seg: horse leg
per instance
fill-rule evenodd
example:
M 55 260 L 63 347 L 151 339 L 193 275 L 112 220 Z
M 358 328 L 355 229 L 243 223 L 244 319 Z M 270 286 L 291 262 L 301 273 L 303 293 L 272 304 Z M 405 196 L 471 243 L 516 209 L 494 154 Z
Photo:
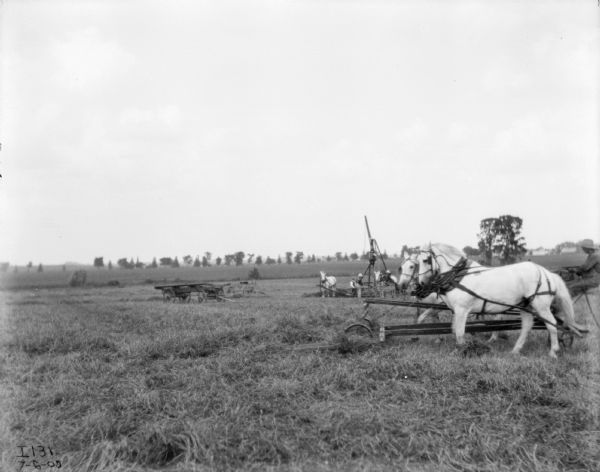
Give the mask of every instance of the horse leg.
M 550 341 L 551 345 L 549 355 L 553 358 L 557 358 L 557 354 L 560 348 L 558 342 L 556 323 L 557 323 L 556 319 L 553 315 L 548 307 L 544 310 L 537 311 L 538 313 L 543 319 L 550 336 Z
M 520 334 L 512 350 L 512 354 L 519 354 L 524 344 L 528 334 L 531 329 L 533 325 L 533 317 L 531 313 L 525 312 L 523 311 L 521 314 L 521 318 L 522 324 Z
M 499 335 L 498 331 L 493 331 L 489 338 L 487 342 L 489 343 L 496 342 L 498 339 Z M 498 319 L 503 319 L 502 316 L 498 316 Z
M 430 309 L 426 309 L 423 313 L 419 315 L 416 321 L 417 325 L 418 324 L 422 323 L 427 316 L 432 312 L 435 310 L 432 308 L 428 308 Z
M 457 345 L 462 346 L 464 343 L 464 339 L 465 329 L 467 318 L 470 310 L 457 310 L 454 315 L 452 327 L 456 337 Z

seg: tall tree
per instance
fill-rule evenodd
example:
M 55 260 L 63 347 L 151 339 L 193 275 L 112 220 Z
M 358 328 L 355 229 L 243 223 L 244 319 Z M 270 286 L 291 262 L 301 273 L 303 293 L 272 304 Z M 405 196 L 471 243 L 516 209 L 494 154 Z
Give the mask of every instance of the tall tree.
M 297 251 L 295 256 L 294 258 L 294 262 L 297 262 L 295 263 L 299 264 L 301 263 L 303 258 L 304 258 L 304 253 L 301 251 Z
M 521 236 L 521 231 L 523 220 L 519 217 L 511 215 L 502 215 L 497 218 L 488 218 L 481 220 L 478 246 L 487 264 L 491 264 L 493 255 L 497 255 L 503 264 L 513 263 L 527 252 L 525 238 Z
M 494 250 L 499 254 L 501 262 L 505 264 L 513 263 L 524 255 L 527 252 L 525 238 L 521 236 L 521 231 L 523 220 L 519 217 L 511 215 L 501 215 L 498 219 L 498 236 L 496 240 L 496 244 Z
M 133 262 L 130 263 L 127 259 L 128 258 L 119 258 L 117 262 L 118 266 L 124 269 L 132 269 L 134 266 Z
M 95 258 L 94 259 L 94 264 L 93 262 L 94 267 L 99 268 L 105 267 L 104 266 L 103 257 L 97 257 Z
M 236 266 L 244 265 L 243 264 L 245 253 L 242 251 L 238 251 L 234 254 L 234 258 Z
M 486 264 L 491 265 L 496 237 L 497 232 L 498 218 L 486 218 L 480 221 L 480 231 L 478 235 L 478 246 Z
M 288 252 L 285 253 L 286 259 L 286 263 L 288 264 L 292 264 L 293 260 L 292 259 L 293 253 L 288 251 Z

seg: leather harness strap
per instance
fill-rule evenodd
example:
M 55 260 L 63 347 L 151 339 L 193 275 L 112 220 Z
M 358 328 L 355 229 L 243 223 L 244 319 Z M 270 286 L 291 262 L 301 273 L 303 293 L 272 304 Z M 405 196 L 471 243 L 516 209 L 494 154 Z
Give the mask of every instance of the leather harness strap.
M 527 312 L 546 323 L 556 328 L 562 328 L 556 324 L 543 318 L 528 306 L 536 296 L 545 295 L 555 296 L 557 290 L 552 290 L 551 284 L 547 274 L 544 273 L 548 290 L 540 291 L 542 284 L 542 271 L 540 274 L 536 289 L 532 295 L 523 299 L 520 304 L 514 305 L 487 299 L 460 283 L 463 278 L 468 275 L 472 275 L 480 272 L 468 272 L 471 261 L 463 257 L 450 270 L 442 274 L 435 274 L 430 282 L 417 288 L 418 296 L 423 298 L 429 294 L 435 292 L 439 295 L 444 294 L 454 289 L 459 289 L 484 302 L 481 313 L 485 313 L 485 308 L 488 303 L 506 307 L 506 311 L 513 309 L 518 309 Z

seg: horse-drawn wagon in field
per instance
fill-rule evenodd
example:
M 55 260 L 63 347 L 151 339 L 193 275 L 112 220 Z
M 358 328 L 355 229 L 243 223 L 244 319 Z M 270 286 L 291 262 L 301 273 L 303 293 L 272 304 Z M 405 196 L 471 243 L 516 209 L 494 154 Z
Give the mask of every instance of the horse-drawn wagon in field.
M 336 277 L 321 271 L 320 274 L 320 281 L 318 285 L 322 297 L 355 297 L 359 298 L 368 297 L 398 297 L 400 294 L 397 278 L 389 271 L 382 253 L 376 240 L 372 237 L 367 218 L 365 215 L 365 223 L 370 249 L 368 255 L 368 264 L 364 271 L 359 273 L 356 277 L 351 279 L 349 284 L 349 288 L 342 288 L 338 287 Z M 376 270 L 376 264 L 379 260 L 380 270 Z
M 168 302 L 178 301 L 183 302 L 191 302 L 194 296 L 200 304 L 207 300 L 211 299 L 220 301 L 225 300 L 224 284 L 202 283 L 173 283 L 157 285 L 154 288 L 161 291 L 163 296 L 163 301 Z
M 242 297 L 257 292 L 255 280 L 243 280 L 241 281 L 220 283 L 202 282 L 184 282 L 156 285 L 154 288 L 161 291 L 165 302 L 179 301 L 182 302 L 191 302 L 195 296 L 199 304 L 207 300 L 228 301 L 234 298 Z

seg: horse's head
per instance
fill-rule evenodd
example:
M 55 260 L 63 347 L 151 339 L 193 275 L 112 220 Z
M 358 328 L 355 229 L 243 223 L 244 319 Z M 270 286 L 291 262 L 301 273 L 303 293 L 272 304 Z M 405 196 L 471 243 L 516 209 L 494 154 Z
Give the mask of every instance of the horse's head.
M 439 273 L 439 266 L 436 255 L 430 243 L 426 248 L 420 250 L 416 258 L 419 270 L 418 271 L 418 284 L 426 284 L 431 278 L 435 274 Z
M 321 282 L 323 282 L 326 280 L 326 276 L 327 277 L 325 272 L 324 271 L 320 271 L 320 278 Z
M 409 286 L 417 283 L 418 271 L 419 267 L 416 254 L 411 254 L 413 255 L 403 256 L 403 260 L 398 270 L 398 274 L 399 278 L 397 283 L 400 289 L 404 291 Z
M 381 280 L 381 271 L 374 271 L 374 277 L 376 282 L 380 282 Z

